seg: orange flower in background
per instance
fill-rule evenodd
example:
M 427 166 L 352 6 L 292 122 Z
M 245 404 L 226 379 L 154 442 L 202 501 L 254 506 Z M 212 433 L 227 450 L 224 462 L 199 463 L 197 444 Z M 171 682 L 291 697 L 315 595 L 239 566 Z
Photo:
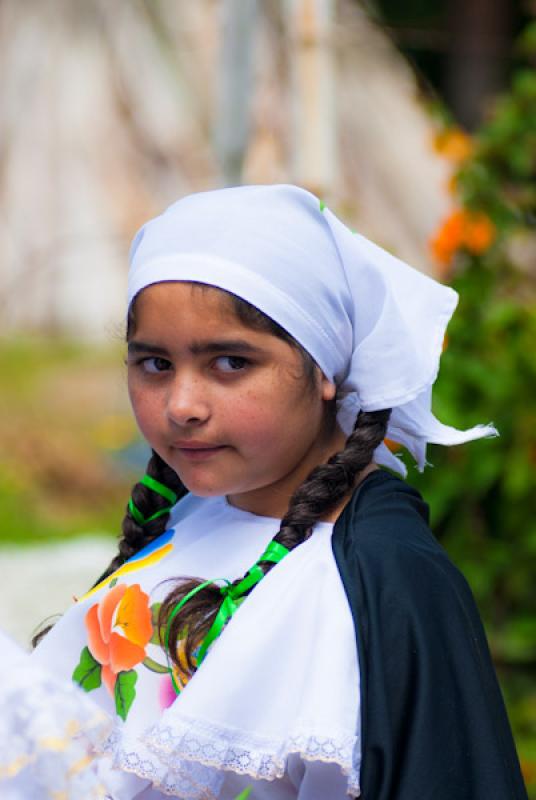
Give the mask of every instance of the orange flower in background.
M 443 223 L 434 237 L 430 240 L 430 246 L 434 259 L 440 267 L 447 267 L 451 264 L 454 254 L 461 246 L 463 241 L 464 221 L 462 210 L 455 210 Z M 446 271 L 442 271 L 441 277 L 446 277 Z
M 432 141 L 432 145 L 435 152 L 458 164 L 465 160 L 472 154 L 474 147 L 471 137 L 461 129 L 456 127 L 454 127 L 435 133 Z
M 117 584 L 105 594 L 101 601 L 90 608 L 85 617 L 85 622 L 88 633 L 88 647 L 91 654 L 102 666 L 102 680 L 113 697 L 118 672 L 130 670 L 147 656 L 145 649 L 153 634 L 152 618 L 148 595 L 143 592 L 138 584 L 133 585 Z
M 486 251 L 495 239 L 496 233 L 495 227 L 489 218 L 484 213 L 477 213 L 470 216 L 467 223 L 463 242 L 466 248 L 472 253 L 478 255 Z
M 476 255 L 480 255 L 490 247 L 496 237 L 496 228 L 490 219 L 483 212 L 474 212 L 464 209 L 455 209 L 443 223 L 436 234 L 430 241 L 430 248 L 433 256 L 440 269 L 439 277 L 444 279 L 449 277 L 450 270 L 446 269 L 451 265 L 454 255 L 459 249 L 463 248 Z

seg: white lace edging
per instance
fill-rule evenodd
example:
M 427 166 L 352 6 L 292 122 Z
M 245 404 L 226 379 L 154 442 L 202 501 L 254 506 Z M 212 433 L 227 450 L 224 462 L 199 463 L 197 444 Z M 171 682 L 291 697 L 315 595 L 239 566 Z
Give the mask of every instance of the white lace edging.
M 128 736 L 125 731 L 117 727 L 102 747 L 102 752 L 112 758 L 113 766 L 150 781 L 161 793 L 179 797 L 183 800 L 215 800 L 218 796 L 227 771 L 249 776 L 254 780 L 274 780 L 284 775 L 287 757 L 291 754 L 298 754 L 305 760 L 337 764 L 348 779 L 347 793 L 351 797 L 359 797 L 359 763 L 354 763 L 360 752 L 358 737 L 341 734 L 329 737 L 317 735 L 298 726 L 283 740 L 270 740 L 182 716 L 180 720 L 174 719 L 173 726 L 156 723 L 138 738 Z

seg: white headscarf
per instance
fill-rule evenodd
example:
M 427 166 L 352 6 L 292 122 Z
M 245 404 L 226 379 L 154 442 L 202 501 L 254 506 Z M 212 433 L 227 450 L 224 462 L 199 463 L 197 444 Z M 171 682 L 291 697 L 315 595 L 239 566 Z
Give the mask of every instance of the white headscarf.
M 128 303 L 146 286 L 163 281 L 195 281 L 219 287 L 251 303 L 288 331 L 314 359 L 327 378 L 337 383 L 339 400 L 338 422 L 349 435 L 360 410 L 393 409 L 386 437 L 405 446 L 414 457 L 421 472 L 425 467 L 427 442 L 451 445 L 498 434 L 492 425 L 478 425 L 464 432 L 440 423 L 431 411 L 431 391 L 437 376 L 445 330 L 459 299 L 456 292 L 414 269 L 357 233 L 353 233 L 310 192 L 292 185 L 255 185 L 198 193 L 183 198 L 141 228 L 131 246 Z M 406 475 L 405 465 L 382 443 L 375 452 L 375 461 Z

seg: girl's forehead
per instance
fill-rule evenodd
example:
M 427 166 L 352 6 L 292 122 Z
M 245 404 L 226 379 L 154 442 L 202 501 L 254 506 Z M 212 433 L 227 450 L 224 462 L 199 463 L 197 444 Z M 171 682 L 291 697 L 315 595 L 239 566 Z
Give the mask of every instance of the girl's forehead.
M 138 308 L 148 308 L 165 305 L 176 308 L 177 312 L 186 309 L 203 308 L 207 305 L 212 312 L 218 311 L 223 315 L 234 316 L 233 297 L 230 293 L 218 287 L 198 282 L 184 281 L 163 281 L 146 286 L 135 298 L 132 305 Z
M 146 286 L 134 299 L 129 310 L 129 336 L 141 325 L 147 325 L 173 323 L 185 318 L 192 319 L 198 318 L 205 323 L 219 325 L 230 325 L 241 328 L 247 327 L 236 313 L 235 296 L 224 290 L 214 286 L 197 282 L 179 281 L 164 281 Z

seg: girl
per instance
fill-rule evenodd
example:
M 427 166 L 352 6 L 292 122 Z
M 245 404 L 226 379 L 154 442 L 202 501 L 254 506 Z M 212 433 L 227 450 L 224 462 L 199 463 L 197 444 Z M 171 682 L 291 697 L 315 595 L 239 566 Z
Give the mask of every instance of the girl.
M 128 318 L 128 386 L 138 426 L 153 450 L 144 478 L 133 488 L 116 557 L 94 587 L 45 638 L 34 655 L 57 673 L 69 675 L 117 720 L 98 768 L 112 798 L 231 798 L 249 786 L 253 798 L 320 800 L 362 795 L 366 800 L 488 800 L 525 797 L 515 750 L 478 615 L 468 587 L 428 529 L 428 508 L 415 490 L 379 464 L 405 476 L 405 467 L 385 446 L 385 437 L 405 445 L 423 470 L 428 442 L 451 445 L 498 433 L 490 424 L 462 432 L 441 424 L 431 412 L 431 389 L 437 375 L 445 329 L 458 296 L 349 230 L 314 195 L 294 186 L 253 186 L 196 194 L 181 200 L 142 228 L 131 247 Z

